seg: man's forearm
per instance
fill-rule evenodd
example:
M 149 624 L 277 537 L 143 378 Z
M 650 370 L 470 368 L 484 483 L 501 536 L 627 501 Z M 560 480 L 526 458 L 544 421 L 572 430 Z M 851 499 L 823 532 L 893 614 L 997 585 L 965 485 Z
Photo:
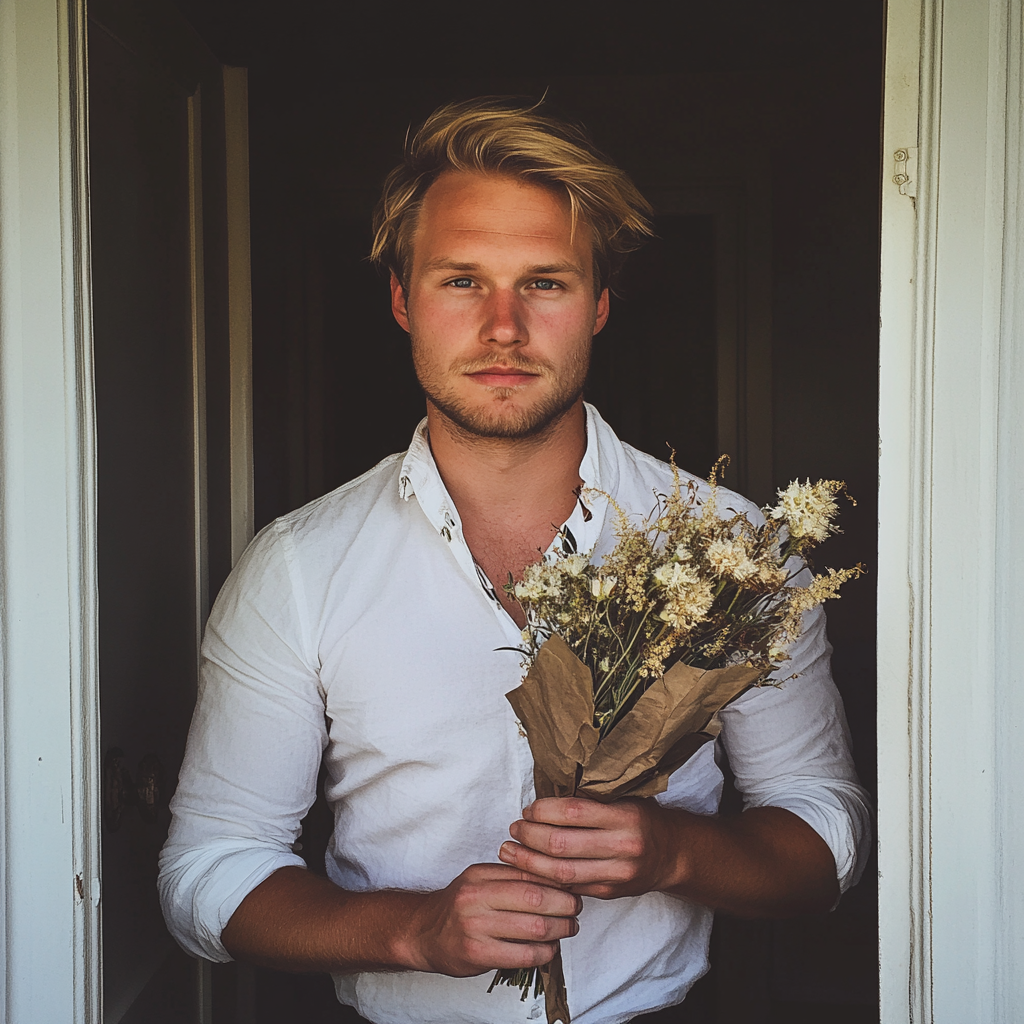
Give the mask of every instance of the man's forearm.
M 822 838 L 801 818 L 779 807 L 754 808 L 734 817 L 708 817 L 681 811 L 666 812 L 668 831 L 679 854 L 675 878 L 663 891 L 744 917 L 783 917 L 828 911 L 839 896 L 834 857 Z
M 746 917 L 777 917 L 827 911 L 839 895 L 834 858 L 828 846 L 808 824 L 787 810 L 772 807 L 754 808 L 737 817 L 705 816 L 662 807 L 652 800 L 627 799 L 609 804 L 575 798 L 549 798 L 536 801 L 509 830 L 515 842 L 504 843 L 499 854 L 501 860 L 585 896 L 609 899 L 660 891 Z
M 412 965 L 404 961 L 401 940 L 404 927 L 424 898 L 423 894 L 402 891 L 350 892 L 299 867 L 283 867 L 270 876 L 243 899 L 222 933 L 222 943 L 234 958 L 282 970 L 348 972 L 411 969 Z
M 443 889 L 428 893 L 389 890 L 353 893 L 294 866 L 279 869 L 248 895 L 230 919 L 221 939 L 233 957 L 283 970 L 338 972 L 417 970 L 466 978 L 496 967 L 518 969 L 548 963 L 556 953 L 558 940 L 577 934 L 581 899 L 522 871 L 499 863 L 470 865 Z

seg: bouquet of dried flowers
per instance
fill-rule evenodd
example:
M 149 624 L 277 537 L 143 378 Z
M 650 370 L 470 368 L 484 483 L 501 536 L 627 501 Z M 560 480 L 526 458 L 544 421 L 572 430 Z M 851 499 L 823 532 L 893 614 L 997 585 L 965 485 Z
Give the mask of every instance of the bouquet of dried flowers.
M 606 494 L 616 516 L 617 543 L 599 566 L 577 551 L 570 535 L 563 535 L 561 549 L 507 585 L 528 615 L 523 637 L 524 682 L 507 696 L 525 730 L 534 756 L 537 797 L 580 795 L 607 802 L 627 796 L 652 796 L 665 790 L 669 776 L 716 733 L 713 718 L 722 707 L 751 686 L 765 684 L 787 661 L 786 646 L 799 634 L 803 613 L 837 594 L 842 583 L 863 573 L 862 565 L 815 575 L 808 587 L 793 585 L 794 576 L 806 567 L 808 551 L 836 531 L 837 497 L 846 490 L 843 481 L 794 482 L 778 493 L 778 504 L 764 509 L 764 523 L 752 523 L 745 512 L 719 508 L 721 493 L 717 480 L 725 457 L 715 465 L 702 500 L 696 482 L 683 483 L 673 461 L 674 484 L 669 494 L 659 496 L 654 512 L 638 524 Z M 571 1022 L 559 956 L 543 968 L 498 971 L 492 984 L 507 984 L 545 995 L 548 1022 Z

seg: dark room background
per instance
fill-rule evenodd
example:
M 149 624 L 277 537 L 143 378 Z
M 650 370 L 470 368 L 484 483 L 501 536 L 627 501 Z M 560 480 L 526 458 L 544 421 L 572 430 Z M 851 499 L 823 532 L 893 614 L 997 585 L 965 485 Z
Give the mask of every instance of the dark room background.
M 658 238 L 626 269 L 607 330 L 597 337 L 589 395 L 625 440 L 664 458 L 671 443 L 681 465 L 704 476 L 718 453 L 716 338 L 724 308 L 716 288 L 725 254 L 715 227 L 722 195 L 742 226 L 740 329 L 760 332 L 771 368 L 764 425 L 746 423 L 767 472 L 749 466 L 738 478 L 759 502 L 795 477 L 844 478 L 859 504 L 843 509 L 844 534 L 827 546 L 829 564 L 874 563 L 877 469 L 878 210 L 883 4 L 717 3 L 384 6 L 352 3 L 177 0 L 181 11 L 223 63 L 249 68 L 256 528 L 360 474 L 388 454 L 403 449 L 423 412 L 403 333 L 390 318 L 386 281 L 368 263 L 370 213 L 384 176 L 399 159 L 405 132 L 441 103 L 487 93 L 548 99 L 555 111 L 577 119 L 656 203 Z M 717 920 L 711 973 L 669 1022 L 868 1022 L 878 1020 L 874 866 L 829 916 L 773 924 Z M 847 705 L 861 778 L 874 787 L 874 591 L 870 573 L 828 610 L 836 679 Z M 236 1006 L 238 1023 L 343 1021 L 325 979 L 222 972 L 218 1002 Z

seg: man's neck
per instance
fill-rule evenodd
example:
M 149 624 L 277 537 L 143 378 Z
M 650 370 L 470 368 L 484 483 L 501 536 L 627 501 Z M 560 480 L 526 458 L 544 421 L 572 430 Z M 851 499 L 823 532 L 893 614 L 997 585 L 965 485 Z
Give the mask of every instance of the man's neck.
M 482 438 L 465 432 L 428 401 L 428 427 L 431 449 L 440 474 L 466 527 L 473 523 L 477 530 L 484 524 L 504 525 L 511 529 L 530 528 L 532 524 L 560 525 L 571 513 L 575 500 L 574 492 L 581 482 L 579 468 L 586 449 L 586 413 L 580 399 L 567 412 L 540 434 L 524 439 Z

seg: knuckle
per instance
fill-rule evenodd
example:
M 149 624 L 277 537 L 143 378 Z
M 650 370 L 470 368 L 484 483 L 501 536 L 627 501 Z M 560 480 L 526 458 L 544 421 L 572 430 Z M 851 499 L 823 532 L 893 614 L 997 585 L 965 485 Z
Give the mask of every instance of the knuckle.
M 578 819 L 584 814 L 587 802 L 579 798 L 575 797 L 566 799 L 564 806 L 566 817 L 573 819 Z
M 561 861 L 556 865 L 554 873 L 557 881 L 563 884 L 569 884 L 575 881 L 577 873 L 575 867 L 571 862 L 565 861 Z
M 462 958 L 466 963 L 475 965 L 487 962 L 487 944 L 481 940 L 473 938 L 468 938 L 463 942 L 462 954 Z
M 565 853 L 567 847 L 567 837 L 565 833 L 558 829 L 552 829 L 547 839 L 547 845 L 549 852 L 556 855 Z
M 464 885 L 459 888 L 454 895 L 452 901 L 454 910 L 459 914 L 464 914 L 468 912 L 478 904 L 481 895 L 479 887 L 472 885 Z
M 558 947 L 556 943 L 546 942 L 537 944 L 532 947 L 532 954 L 529 966 L 540 966 L 548 963 L 555 957 Z
M 553 912 L 563 917 L 571 917 L 576 915 L 579 911 L 581 902 L 580 898 L 568 893 L 563 894 L 559 894 L 558 898 L 554 903 Z
M 468 885 L 477 885 L 482 883 L 490 869 L 490 865 L 479 864 L 475 864 L 466 868 L 456 880 L 456 883 L 463 886 Z
M 535 854 L 531 851 L 524 847 L 520 847 L 516 850 L 515 857 L 515 866 L 526 873 L 536 873 L 533 866 L 535 862 Z
M 524 889 L 523 894 L 523 902 L 529 906 L 534 908 L 538 908 L 543 904 L 545 896 L 543 889 L 539 886 L 531 884 L 527 884 Z
M 624 857 L 632 859 L 639 859 L 645 854 L 645 844 L 642 838 L 636 834 L 625 837 L 621 844 L 621 852 Z
M 632 865 L 624 861 L 618 861 L 610 872 L 611 877 L 608 881 L 622 883 L 631 881 L 635 875 Z

